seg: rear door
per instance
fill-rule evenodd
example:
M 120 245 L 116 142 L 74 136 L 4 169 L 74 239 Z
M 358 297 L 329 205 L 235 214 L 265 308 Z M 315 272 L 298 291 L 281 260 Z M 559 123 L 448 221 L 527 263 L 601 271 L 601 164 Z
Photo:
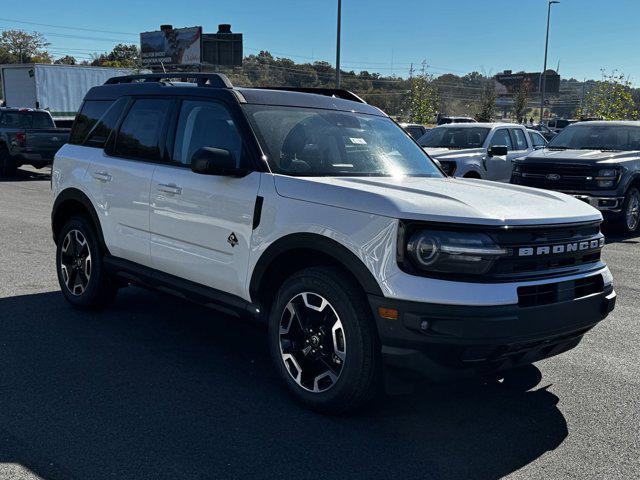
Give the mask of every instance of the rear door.
M 495 146 L 506 146 L 509 152 L 507 156 L 500 156 L 486 157 L 486 168 L 487 172 L 486 179 L 490 180 L 506 182 L 510 181 L 511 171 L 509 156 L 514 148 L 510 133 L 507 128 L 498 128 L 491 133 L 488 142 L 488 148 Z
M 175 130 L 175 140 L 169 142 L 170 160 L 167 164 L 158 165 L 153 176 L 150 207 L 151 257 L 155 268 L 167 273 L 238 296 L 243 296 L 253 224 L 253 217 L 261 173 L 253 172 L 241 178 L 196 174 L 190 168 L 192 155 L 200 148 L 211 147 L 229 150 L 239 163 L 247 162 L 247 149 L 237 127 L 238 121 L 224 103 L 207 99 L 184 99 L 179 106 Z
M 161 145 L 164 141 L 169 113 L 173 104 L 173 100 L 162 98 L 139 98 L 135 99 L 121 99 L 115 106 L 126 111 L 117 131 L 110 139 L 108 125 L 96 125 L 85 141 L 85 145 L 107 143 L 107 148 L 91 164 L 88 171 L 91 181 L 94 204 L 101 210 L 105 240 L 112 255 L 144 265 L 150 266 L 149 227 L 149 198 L 152 175 L 156 165 L 161 160 Z M 121 116 L 114 113 L 110 120 Z

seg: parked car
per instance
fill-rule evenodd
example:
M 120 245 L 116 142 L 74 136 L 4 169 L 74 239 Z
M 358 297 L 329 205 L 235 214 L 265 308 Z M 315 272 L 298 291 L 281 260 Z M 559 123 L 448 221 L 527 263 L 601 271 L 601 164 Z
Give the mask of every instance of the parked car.
M 576 123 L 566 128 L 548 144 L 546 149 L 537 151 L 515 163 L 511 183 L 559 191 L 570 194 L 601 210 L 603 214 L 621 225 L 623 229 L 630 233 L 638 231 L 640 223 L 640 122 L 615 122 L 598 121 Z
M 570 125 L 577 122 L 579 120 L 571 119 L 553 119 L 546 122 L 547 127 L 552 131 L 557 134 L 565 128 Z
M 238 315 L 251 315 L 269 325 L 268 342 L 278 376 L 297 399 L 316 410 L 335 413 L 358 407 L 374 395 L 381 380 L 399 369 L 437 378 L 482 375 L 526 365 L 571 349 L 614 308 L 616 296 L 610 272 L 599 256 L 604 243 L 600 212 L 572 197 L 523 187 L 445 177 L 424 151 L 387 116 L 349 92 L 333 90 L 234 88 L 224 75 L 185 73 L 118 77 L 88 92 L 68 143 L 56 155 L 52 178 L 53 197 L 52 226 L 56 247 L 56 268 L 63 296 L 75 307 L 98 308 L 113 300 L 118 289 L 130 284 L 154 288 Z M 171 82 L 185 77 L 198 81 L 196 87 Z
M 409 123 L 401 123 L 400 125 L 413 139 L 417 140 L 425 134 L 428 128 L 423 125 L 419 124 Z
M 438 115 L 436 121 L 437 125 L 441 125 L 455 123 L 476 123 L 477 121 L 471 117 L 457 116 L 444 116 Z
M 530 125 L 526 125 L 527 128 L 533 130 L 537 131 L 548 141 L 550 141 L 557 134 L 545 125 L 543 124 L 534 124 Z
M 38 169 L 51 164 L 55 153 L 69 139 L 69 130 L 56 128 L 53 120 L 49 112 L 43 110 L 6 108 L 2 107 L 0 111 L 0 178 L 13 175 L 18 167 L 25 165 L 32 165 Z
M 432 158 L 437 159 L 446 173 L 451 176 L 470 178 L 476 178 L 499 181 L 508 183 L 511 177 L 512 161 L 517 158 L 525 156 L 535 149 L 531 138 L 524 126 L 516 124 L 500 123 L 474 123 L 472 124 L 451 124 L 439 126 L 426 133 L 418 142 Z
M 528 128 L 527 129 L 527 133 L 529 137 L 532 146 L 534 150 L 541 149 L 546 147 L 548 143 L 547 139 L 538 131 Z

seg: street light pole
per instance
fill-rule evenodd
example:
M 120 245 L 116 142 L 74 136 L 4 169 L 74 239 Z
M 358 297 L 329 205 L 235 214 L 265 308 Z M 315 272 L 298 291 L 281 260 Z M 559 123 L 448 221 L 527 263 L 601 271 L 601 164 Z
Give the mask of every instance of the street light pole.
M 547 20 L 546 35 L 545 46 L 544 63 L 543 70 L 540 77 L 540 84 L 539 89 L 541 93 L 540 120 L 541 124 L 543 120 L 546 84 L 547 57 L 548 51 L 548 43 L 549 37 L 550 19 L 551 5 L 561 3 L 557 0 L 548 0 L 548 11 Z
M 337 33 L 336 56 L 336 88 L 340 88 L 341 79 L 340 68 L 341 32 L 341 0 L 338 0 L 337 25 Z

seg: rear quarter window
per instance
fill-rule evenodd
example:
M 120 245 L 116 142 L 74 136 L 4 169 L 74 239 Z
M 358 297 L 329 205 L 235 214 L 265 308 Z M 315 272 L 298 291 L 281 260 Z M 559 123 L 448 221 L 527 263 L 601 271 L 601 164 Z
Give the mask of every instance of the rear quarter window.
M 85 101 L 82 106 L 80 111 L 77 115 L 72 128 L 70 135 L 69 143 L 78 145 L 82 145 L 90 132 L 110 106 L 112 105 L 113 101 L 94 101 Z

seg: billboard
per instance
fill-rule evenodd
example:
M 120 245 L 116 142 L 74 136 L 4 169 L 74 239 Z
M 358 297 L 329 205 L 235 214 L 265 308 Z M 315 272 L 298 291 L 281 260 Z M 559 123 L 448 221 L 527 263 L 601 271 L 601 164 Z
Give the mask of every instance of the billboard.
M 203 34 L 203 55 L 202 53 L 203 62 L 212 65 L 235 66 L 241 66 L 243 57 L 243 34 L 239 33 L 232 33 L 230 24 L 220 24 L 217 34 Z
M 140 34 L 141 52 L 141 60 L 144 65 L 187 65 L 200 64 L 202 60 L 202 27 L 197 27 L 181 28 L 177 29 L 169 28 L 164 28 L 160 31 L 146 32 Z

